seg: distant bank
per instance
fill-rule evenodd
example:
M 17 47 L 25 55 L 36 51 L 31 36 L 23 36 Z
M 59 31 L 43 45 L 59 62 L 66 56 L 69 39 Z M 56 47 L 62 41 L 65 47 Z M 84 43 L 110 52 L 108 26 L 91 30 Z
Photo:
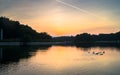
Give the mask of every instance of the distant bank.
M 26 45 L 80 45 L 83 44 L 81 45 L 86 44 L 90 45 L 93 44 L 97 44 L 95 45 L 102 44 L 109 44 L 107 45 L 112 44 L 120 44 L 120 41 L 99 41 L 95 42 L 81 42 L 77 43 L 71 42 L 0 42 L 0 46 L 13 46 Z
M 13 46 L 26 45 L 65 45 L 69 43 L 63 42 L 25 42 L 27 43 L 23 42 L 0 42 L 0 46 Z
M 27 25 L 25 25 L 18 22 L 20 21 L 15 21 L 11 20 L 8 18 L 4 17 L 0 17 L 0 45 L 71 45 L 78 44 L 76 45 L 83 44 L 89 44 L 87 43 L 94 44 L 111 44 L 120 43 L 120 31 L 114 33 L 104 34 L 104 33 L 96 35 L 97 34 L 81 33 L 79 35 L 79 33 L 74 36 L 66 36 L 54 37 L 50 35 L 45 32 L 40 33 L 35 31 L 35 30 L 30 27 Z

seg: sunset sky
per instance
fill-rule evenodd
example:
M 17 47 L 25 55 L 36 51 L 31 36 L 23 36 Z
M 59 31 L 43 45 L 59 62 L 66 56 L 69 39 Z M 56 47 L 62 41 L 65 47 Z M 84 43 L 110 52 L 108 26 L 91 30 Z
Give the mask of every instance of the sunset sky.
M 120 30 L 120 0 L 0 0 L 0 16 L 5 16 L 13 20 L 17 20 L 21 22 L 22 24 L 26 24 L 30 26 L 38 32 L 46 32 L 50 34 L 50 35 L 57 36 L 70 35 L 74 35 L 80 33 L 86 32 L 94 34 L 103 33 L 109 33 L 116 32 Z

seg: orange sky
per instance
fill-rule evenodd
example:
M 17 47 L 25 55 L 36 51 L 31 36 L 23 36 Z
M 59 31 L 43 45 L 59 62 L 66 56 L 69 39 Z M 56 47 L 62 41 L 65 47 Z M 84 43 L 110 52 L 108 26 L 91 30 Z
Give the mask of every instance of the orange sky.
M 120 28 L 119 23 L 120 16 L 117 15 L 120 11 L 117 7 L 117 6 L 115 7 L 115 3 L 110 3 L 112 4 L 106 2 L 102 0 L 102 1 L 98 3 L 97 1 L 89 0 L 91 1 L 86 0 L 82 2 L 81 4 L 82 0 L 76 0 L 76 4 L 74 0 L 39 0 L 41 1 L 36 0 L 34 1 L 22 0 L 20 1 L 14 1 L 14 4 L 12 4 L 12 2 L 3 1 L 3 4 L 5 4 L 0 6 L 4 7 L 4 9 L 2 12 L 0 10 L 0 16 L 5 16 L 11 18 L 11 19 L 20 21 L 23 24 L 27 24 L 37 31 L 38 32 L 46 32 L 50 34 L 51 35 L 56 36 L 69 35 L 73 35 L 81 33 L 86 32 L 94 34 L 103 33 L 108 33 L 115 32 L 119 31 Z M 100 5 L 103 4 L 104 4 L 104 6 Z M 6 9 L 5 7 L 9 6 Z M 111 7 L 111 8 L 109 7 L 110 5 Z M 58 2 L 61 1 L 63 2 Z M 95 4 L 90 4 L 93 3 Z M 116 4 L 117 5 L 117 2 Z M 7 6 L 4 6 L 5 5 Z

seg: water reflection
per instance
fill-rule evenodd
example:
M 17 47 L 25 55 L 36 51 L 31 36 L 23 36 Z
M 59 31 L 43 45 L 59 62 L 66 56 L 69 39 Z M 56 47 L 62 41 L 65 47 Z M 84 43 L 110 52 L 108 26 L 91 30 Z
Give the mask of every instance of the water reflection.
M 111 46 L 112 47 L 104 46 L 92 46 L 88 47 L 74 46 L 35 46 L 31 47 L 27 46 L 29 47 L 1 47 L 0 52 L 0 75 L 120 75 L 119 68 L 120 70 L 120 64 L 119 66 L 120 61 L 119 56 L 120 58 L 120 49 L 119 47 Z
M 44 50 L 46 50 L 50 47 L 52 46 L 21 46 L 23 47 L 19 46 L 15 46 L 13 47 L 7 46 L 9 47 L 1 47 L 0 50 L 0 63 L 8 64 L 6 63 L 10 64 L 8 63 L 12 62 L 10 63 L 14 62 L 18 62 L 22 59 L 26 59 L 30 57 L 35 55 L 35 53 L 38 49 L 46 51 Z

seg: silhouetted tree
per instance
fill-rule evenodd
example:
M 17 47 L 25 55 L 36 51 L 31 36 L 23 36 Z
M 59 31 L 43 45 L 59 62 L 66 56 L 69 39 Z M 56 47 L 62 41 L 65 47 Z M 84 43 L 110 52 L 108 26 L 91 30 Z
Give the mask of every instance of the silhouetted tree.
M 75 39 L 75 42 L 87 42 L 85 43 L 93 41 L 92 36 L 91 35 L 87 33 L 82 33 L 84 34 L 77 35 Z
M 4 35 L 4 39 L 18 39 L 22 41 L 41 41 L 39 40 L 46 41 L 50 41 L 51 40 L 51 36 L 46 33 L 39 33 L 37 32 L 27 25 L 21 24 L 17 21 L 13 21 L 8 18 L 4 17 L 0 17 L 0 30 L 2 28 L 4 32 L 3 35 Z
M 117 42 L 118 41 L 119 43 L 120 39 L 120 32 L 116 32 L 118 33 L 105 34 L 93 35 L 91 35 L 87 33 L 79 34 L 76 36 L 75 37 L 75 43 L 79 43 L 80 41 L 80 43 L 85 42 L 92 42 L 90 43 L 99 42 L 103 42 L 101 41 L 106 42 L 104 41 L 113 42 Z
M 41 33 L 39 33 L 39 37 L 40 41 L 51 41 L 52 39 L 52 37 L 45 32 Z

